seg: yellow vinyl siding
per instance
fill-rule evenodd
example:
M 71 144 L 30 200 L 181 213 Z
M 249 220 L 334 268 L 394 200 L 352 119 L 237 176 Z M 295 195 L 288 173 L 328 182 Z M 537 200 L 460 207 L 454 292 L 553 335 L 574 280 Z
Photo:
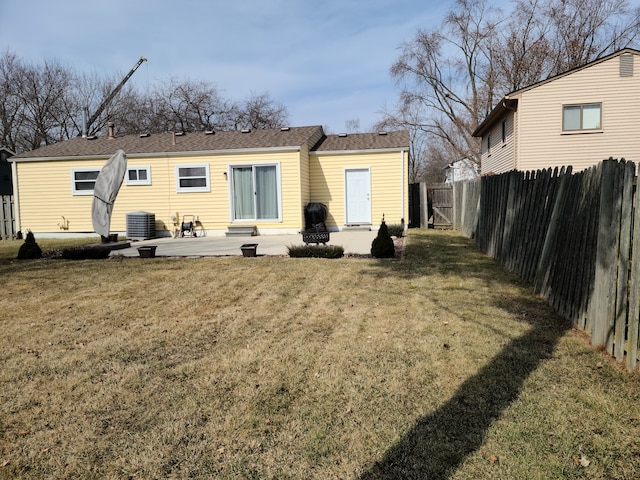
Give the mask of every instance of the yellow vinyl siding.
M 299 212 L 299 221 L 302 229 L 305 227 L 304 208 L 311 200 L 310 181 L 310 157 L 308 149 L 306 148 L 301 151 L 300 160 L 300 191 L 301 189 Z
M 253 221 L 260 228 L 301 228 L 301 176 L 299 152 L 271 152 L 230 155 L 199 155 L 175 157 L 162 156 L 154 157 L 144 157 L 129 156 L 128 164 L 132 166 L 150 166 L 152 185 L 128 185 L 124 181 L 115 202 L 111 220 L 111 231 L 123 233 L 126 229 L 126 213 L 144 211 L 155 214 L 157 230 L 174 230 L 172 215 L 181 221 L 184 214 L 197 216 L 206 231 L 226 230 L 231 220 L 229 197 L 229 181 L 224 174 L 230 165 L 255 164 L 279 164 L 281 192 L 282 221 Z M 100 168 L 106 163 L 106 159 L 92 160 L 83 159 L 63 161 L 24 162 L 16 164 L 17 170 L 21 228 L 36 232 L 57 233 L 71 232 L 80 233 L 93 232 L 91 216 L 93 195 L 72 195 L 72 169 Z M 175 165 L 194 165 L 209 164 L 210 192 L 177 192 Z M 68 222 L 69 230 L 62 230 L 59 226 L 64 224 L 63 218 Z M 43 196 L 51 200 L 43 202 Z
M 324 203 L 328 208 L 327 227 L 343 226 L 345 222 L 345 169 L 369 168 L 371 185 L 371 219 L 373 225 L 378 225 L 384 213 L 386 223 L 391 224 L 399 223 L 408 213 L 407 186 L 407 152 L 403 155 L 401 164 L 401 152 L 392 152 L 351 153 L 337 154 L 317 152 L 310 156 L 311 201 Z
M 73 168 L 101 168 L 106 161 L 86 161 L 82 162 L 36 162 L 20 163 L 16 165 L 17 169 L 21 228 L 31 230 L 35 232 L 64 232 L 61 226 L 68 221 L 69 231 L 76 232 L 89 232 L 93 231 L 91 220 L 92 195 L 76 196 L 72 195 L 72 179 L 71 172 Z
M 619 77 L 619 56 L 572 73 L 522 93 L 519 114 L 520 130 L 518 163 L 517 168 L 524 171 L 542 169 L 551 166 L 572 165 L 578 171 L 596 164 L 607 157 L 625 158 L 636 162 L 640 160 L 640 137 L 637 132 L 640 108 L 640 97 L 636 94 L 640 87 L 640 65 L 638 56 L 634 55 L 634 77 Z M 586 103 L 601 103 L 602 131 L 562 133 L 562 105 Z

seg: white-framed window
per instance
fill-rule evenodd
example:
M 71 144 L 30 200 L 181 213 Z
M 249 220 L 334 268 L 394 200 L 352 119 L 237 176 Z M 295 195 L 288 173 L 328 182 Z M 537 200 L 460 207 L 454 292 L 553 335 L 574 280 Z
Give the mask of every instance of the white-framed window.
M 503 145 L 506 141 L 507 137 L 507 123 L 506 119 L 503 119 L 501 125 L 501 137 Z
M 150 166 L 129 166 L 127 170 L 125 177 L 126 185 L 151 185 L 151 170 Z
M 210 183 L 209 164 L 190 164 L 186 165 L 175 165 L 176 183 L 177 192 L 210 192 Z
M 589 103 L 587 104 L 579 104 L 563 105 L 563 110 L 562 129 L 566 132 L 570 131 L 593 130 L 600 130 L 602 124 L 601 119 L 602 103 Z
M 93 195 L 96 180 L 101 169 L 99 168 L 77 168 L 71 170 L 72 195 Z
M 264 220 L 281 221 L 281 198 L 280 165 L 276 164 L 258 164 L 236 165 L 230 166 L 232 211 L 232 221 L 249 221 Z

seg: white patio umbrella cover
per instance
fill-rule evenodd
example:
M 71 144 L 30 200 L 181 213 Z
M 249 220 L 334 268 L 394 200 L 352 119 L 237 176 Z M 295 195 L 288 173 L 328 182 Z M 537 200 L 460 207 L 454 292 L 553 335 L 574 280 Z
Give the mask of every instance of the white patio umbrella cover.
M 127 168 L 127 158 L 124 150 L 118 150 L 114 155 L 110 157 L 97 176 L 94 189 L 94 195 L 92 207 L 92 221 L 95 232 L 99 234 L 103 239 L 109 237 L 111 214 L 113 209 L 113 205 L 123 181 Z

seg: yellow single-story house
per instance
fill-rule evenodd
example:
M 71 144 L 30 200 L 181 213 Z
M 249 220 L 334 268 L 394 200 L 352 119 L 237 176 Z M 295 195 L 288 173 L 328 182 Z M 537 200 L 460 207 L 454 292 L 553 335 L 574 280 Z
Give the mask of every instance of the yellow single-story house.
M 383 216 L 388 224 L 404 222 L 408 211 L 408 171 L 409 135 L 407 131 L 354 134 L 326 135 L 320 125 L 265 130 L 217 132 L 210 131 L 114 136 L 112 128 L 109 135 L 101 137 L 79 137 L 11 157 L 17 228 L 42 236 L 88 235 L 93 233 L 92 218 L 93 185 L 102 166 L 117 150 L 124 150 L 128 160 L 124 181 L 115 201 L 111 221 L 111 232 L 125 235 L 128 215 L 139 211 L 154 214 L 156 235 L 172 235 L 185 216 L 193 216 L 201 232 L 208 235 L 223 235 L 236 226 L 252 227 L 257 234 L 296 233 L 305 228 L 304 207 L 313 201 L 326 204 L 328 212 L 326 225 L 331 232 L 354 226 L 378 227 Z
M 572 165 L 574 171 L 586 169 L 610 157 L 621 158 L 636 162 L 640 161 L 640 137 L 637 126 L 640 119 L 640 51 L 626 48 L 582 66 L 510 93 L 501 100 L 472 134 L 481 139 L 481 174 L 501 173 L 513 170 L 527 171 Z

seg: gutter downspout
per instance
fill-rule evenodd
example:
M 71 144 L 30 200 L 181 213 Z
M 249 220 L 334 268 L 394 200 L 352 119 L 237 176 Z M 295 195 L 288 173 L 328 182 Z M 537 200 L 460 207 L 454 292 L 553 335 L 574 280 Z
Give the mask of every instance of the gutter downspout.
M 14 201 L 14 214 L 15 230 L 16 234 L 21 231 L 20 218 L 19 197 L 18 184 L 17 163 L 14 161 L 11 166 L 12 170 L 13 193 Z

